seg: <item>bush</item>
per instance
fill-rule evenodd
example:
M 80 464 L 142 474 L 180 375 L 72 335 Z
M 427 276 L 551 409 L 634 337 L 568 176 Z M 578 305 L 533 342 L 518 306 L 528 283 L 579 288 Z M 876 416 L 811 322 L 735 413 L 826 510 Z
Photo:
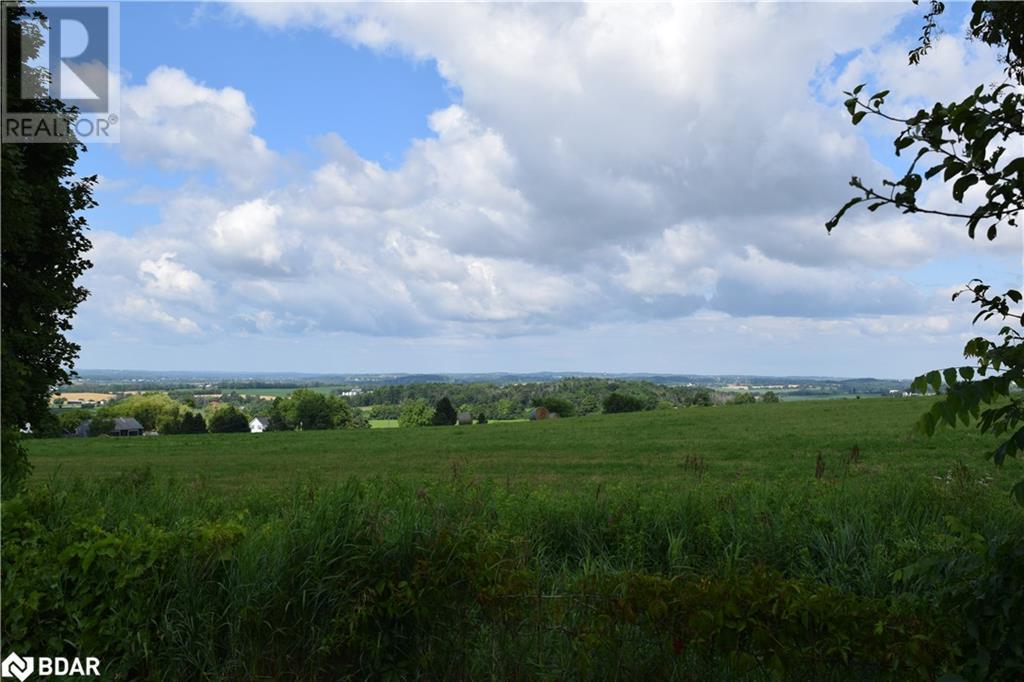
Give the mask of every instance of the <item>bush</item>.
M 603 408 L 605 413 L 620 413 L 640 411 L 644 410 L 645 406 L 644 401 L 637 397 L 631 395 L 614 392 L 606 397 L 603 403 Z
M 778 395 L 772 391 L 766 391 L 761 397 L 761 401 L 765 403 L 779 403 L 780 399 Z
M 752 404 L 756 402 L 754 395 L 748 392 L 740 392 L 733 396 L 728 402 L 728 404 L 736 405 L 743 404 Z
M 484 424 L 488 423 L 488 420 L 485 414 L 486 413 L 480 412 L 476 419 L 477 424 Z

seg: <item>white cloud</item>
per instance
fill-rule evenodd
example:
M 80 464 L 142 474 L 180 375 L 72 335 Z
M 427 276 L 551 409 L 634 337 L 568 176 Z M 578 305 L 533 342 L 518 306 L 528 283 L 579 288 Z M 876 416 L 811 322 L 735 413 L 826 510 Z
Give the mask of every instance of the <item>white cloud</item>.
M 153 300 L 133 295 L 125 297 L 116 310 L 117 314 L 125 317 L 131 322 L 147 321 L 156 323 L 161 328 L 185 335 L 197 335 L 202 333 L 198 323 L 187 317 L 176 317 L 163 310 L 158 303 Z
M 213 88 L 178 70 L 161 66 L 126 94 L 126 157 L 174 170 L 216 170 L 229 186 L 216 191 L 192 182 L 162 201 L 161 224 L 117 243 L 138 257 L 116 256 L 101 242 L 99 268 L 126 268 L 143 278 L 150 319 L 161 325 L 276 335 L 352 332 L 375 335 L 420 336 L 439 333 L 499 337 L 702 315 L 734 329 L 740 317 L 759 318 L 758 329 L 828 330 L 830 324 L 862 334 L 893 326 L 899 315 L 934 333 L 944 332 L 932 301 L 899 273 L 922 265 L 964 239 L 955 224 L 890 214 L 853 214 L 834 235 L 826 236 L 823 223 L 849 195 L 848 176 L 886 174 L 829 93 L 858 78 L 899 72 L 895 85 L 920 98 L 955 92 L 993 68 L 986 57 L 943 42 L 934 49 L 937 70 L 962 61 L 945 80 L 903 76 L 906 46 L 881 41 L 909 8 L 901 4 L 453 5 L 256 4 L 230 7 L 268 27 L 304 26 L 324 30 L 354 44 L 434 61 L 463 99 L 428 116 L 433 137 L 412 141 L 402 163 L 393 169 L 361 156 L 331 130 L 315 141 L 323 162 L 284 184 L 269 182 L 277 157 L 254 132 L 255 116 L 244 93 L 230 87 Z M 837 54 L 869 45 L 832 81 L 824 77 Z M 195 298 L 216 300 L 216 310 L 185 305 Z M 762 320 L 785 318 L 779 329 Z
M 243 188 L 254 187 L 269 177 L 276 160 L 263 139 L 253 134 L 255 119 L 244 94 L 235 88 L 227 87 L 218 90 L 196 82 L 180 69 L 163 66 L 151 71 L 143 85 L 124 87 L 122 93 L 122 111 L 123 115 L 121 151 L 130 160 L 151 162 L 163 169 L 193 171 L 211 167 L 219 170 L 230 183 Z
M 144 282 L 144 286 L 147 292 L 158 297 L 176 299 L 197 299 L 201 301 L 208 301 L 211 296 L 211 291 L 209 286 L 199 274 L 186 268 L 174 260 L 177 254 L 173 253 L 164 253 L 156 260 L 143 260 L 139 265 L 138 270 L 139 276 Z

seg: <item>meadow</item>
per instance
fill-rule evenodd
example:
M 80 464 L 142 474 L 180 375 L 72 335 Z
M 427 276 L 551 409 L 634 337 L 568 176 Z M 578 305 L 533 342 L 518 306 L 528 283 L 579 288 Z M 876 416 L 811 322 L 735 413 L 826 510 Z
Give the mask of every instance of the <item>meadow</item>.
M 911 426 L 930 401 L 921 398 L 891 399 L 878 398 L 694 408 L 596 416 L 551 421 L 502 423 L 445 428 L 346 430 L 164 436 L 143 438 L 49 439 L 28 441 L 37 480 L 52 477 L 110 477 L 138 467 L 150 467 L 155 475 L 199 483 L 219 491 L 235 491 L 253 487 L 287 489 L 298 483 L 342 481 L 351 476 L 387 475 L 418 482 L 446 477 L 454 464 L 473 475 L 507 481 L 576 486 L 630 482 L 669 486 L 744 482 L 800 482 L 814 477 L 819 452 L 824 457 L 828 479 L 914 480 L 945 476 L 959 459 L 992 479 L 992 486 L 1003 491 L 1024 474 L 1019 462 L 1013 460 L 1001 469 L 985 465 L 984 454 L 996 441 L 968 429 L 944 430 L 929 439 L 914 433 Z M 852 466 L 847 463 L 853 447 L 860 448 L 859 462 Z
M 684 409 L 509 424 L 254 434 L 41 440 L 29 444 L 35 472 L 29 491 L 4 505 L 3 636 L 19 650 L 101 656 L 112 679 L 336 679 L 393 678 L 814 680 L 913 679 L 1014 679 L 1020 673 L 1024 599 L 1024 512 L 1007 494 L 1024 469 L 1016 460 L 999 469 L 983 458 L 995 441 L 967 429 L 944 431 L 927 440 L 910 429 L 930 401 L 923 398 L 813 401 Z

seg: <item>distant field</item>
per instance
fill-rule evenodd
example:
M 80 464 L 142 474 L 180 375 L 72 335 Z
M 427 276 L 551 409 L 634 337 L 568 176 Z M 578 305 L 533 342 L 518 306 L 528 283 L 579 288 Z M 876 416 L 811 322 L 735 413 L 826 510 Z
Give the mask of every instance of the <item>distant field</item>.
M 370 419 L 368 421 L 371 427 L 375 429 L 384 428 L 397 428 L 399 425 L 399 420 L 395 419 Z
M 108 400 L 116 396 L 112 393 L 90 392 L 62 392 L 52 396 L 51 402 L 61 398 L 68 400 L 79 400 L 89 402 L 94 402 Z
M 219 388 L 218 390 L 224 393 L 228 393 L 235 392 L 240 394 L 281 397 L 287 397 L 298 388 L 264 387 L 248 387 L 246 388 Z M 336 390 L 349 387 L 338 385 L 328 385 L 324 386 L 314 386 L 302 387 L 317 392 L 330 395 Z
M 686 409 L 585 417 L 543 422 L 497 423 L 465 427 L 292 432 L 257 434 L 218 434 L 127 439 L 58 439 L 30 441 L 29 450 L 37 479 L 52 476 L 108 477 L 141 466 L 151 467 L 155 475 L 200 482 L 215 489 L 232 490 L 266 486 L 282 488 L 310 480 L 327 481 L 381 475 L 416 481 L 449 476 L 453 466 L 471 474 L 507 481 L 540 482 L 559 487 L 590 483 L 636 482 L 668 486 L 687 486 L 714 482 L 806 480 L 813 477 L 819 451 L 826 461 L 826 478 L 831 480 L 945 476 L 960 458 L 980 475 L 992 476 L 992 486 L 1006 489 L 1024 474 L 1024 466 L 1015 459 L 999 470 L 983 457 L 996 441 L 967 429 L 945 431 L 928 440 L 911 432 L 912 424 L 929 403 L 928 399 L 881 399 L 833 400 Z M 856 444 L 861 450 L 860 462 L 846 469 L 846 456 Z

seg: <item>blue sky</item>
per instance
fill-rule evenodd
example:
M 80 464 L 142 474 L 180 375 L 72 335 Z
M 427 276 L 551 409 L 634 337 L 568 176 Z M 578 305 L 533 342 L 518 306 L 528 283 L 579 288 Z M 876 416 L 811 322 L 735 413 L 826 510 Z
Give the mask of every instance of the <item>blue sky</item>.
M 84 279 L 92 294 L 75 319 L 82 367 L 346 372 L 521 371 L 551 370 L 905 376 L 958 361 L 971 310 L 948 301 L 952 288 L 979 274 L 1005 286 L 1021 283 L 1021 235 L 1008 235 L 994 246 L 968 240 L 959 225 L 894 214 L 853 215 L 831 236 L 822 224 L 846 198 L 849 175 L 879 179 L 902 168 L 890 151 L 894 130 L 868 120 L 853 129 L 841 106 L 841 91 L 859 82 L 891 88 L 896 112 L 962 95 L 1001 72 L 992 55 L 962 40 L 967 5 L 951 3 L 933 54 L 913 70 L 905 64 L 922 12 L 908 3 L 622 5 L 414 5 L 121 3 L 122 143 L 92 146 L 80 162 L 80 172 L 103 177 L 90 218 L 94 267 Z M 949 202 L 938 187 L 932 202 Z

